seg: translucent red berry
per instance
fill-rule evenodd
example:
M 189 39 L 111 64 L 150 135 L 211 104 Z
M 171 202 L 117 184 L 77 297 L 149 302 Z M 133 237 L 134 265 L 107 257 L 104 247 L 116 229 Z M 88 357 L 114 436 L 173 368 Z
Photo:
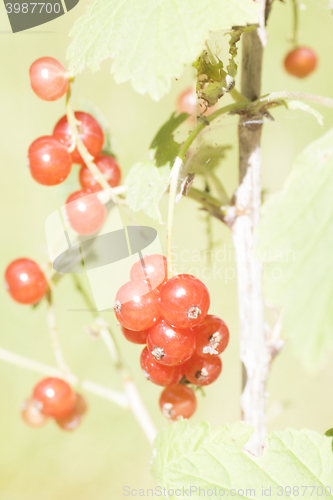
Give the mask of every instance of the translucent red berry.
M 78 122 L 77 127 L 80 138 L 90 154 L 95 158 L 101 153 L 104 140 L 104 135 L 102 129 L 99 124 L 90 114 L 82 112 L 75 112 L 75 117 Z M 66 115 L 59 120 L 54 129 L 53 136 L 68 148 L 72 146 L 72 134 Z M 73 163 L 84 164 L 84 162 L 76 147 L 75 149 L 71 154 Z
M 147 330 L 137 331 L 130 330 L 126 328 L 122 327 L 121 327 L 123 335 L 124 335 L 127 340 L 135 344 L 146 344 L 146 341 L 148 332 Z
M 98 168 L 103 174 L 105 178 L 111 187 L 116 187 L 119 185 L 121 178 L 121 172 L 117 162 L 114 157 L 106 155 L 100 155 L 94 162 Z M 80 170 L 79 177 L 79 181 L 82 187 L 82 188 L 95 192 L 102 190 L 102 186 L 98 183 L 98 179 L 95 179 L 93 175 L 86 165 L 83 165 Z
M 48 284 L 44 274 L 36 262 L 25 258 L 21 258 L 12 262 L 7 268 L 5 272 L 5 281 L 8 292 L 15 301 L 24 304 L 33 305 L 40 301 L 48 291 Z
M 211 315 L 207 315 L 205 319 L 200 324 L 193 328 L 196 338 L 196 351 L 200 356 L 208 358 L 221 354 L 227 347 L 229 340 L 229 331 L 224 321 L 216 316 Z
M 191 358 L 186 364 L 185 371 L 185 376 L 188 381 L 193 384 L 199 386 L 203 386 L 208 385 L 215 381 L 221 373 L 222 369 L 222 364 L 221 359 L 217 356 L 212 357 L 209 359 L 201 357 L 195 353 Z
M 202 322 L 207 314 L 210 304 L 210 298 L 208 290 L 204 284 L 198 279 L 193 276 L 186 274 L 180 274 L 170 279 L 161 287 L 159 297 L 159 304 L 162 315 L 170 324 L 180 328 L 190 328 Z
M 105 207 L 97 197 L 96 193 L 91 193 L 85 190 L 81 190 L 73 193 L 69 196 L 66 202 L 66 212 L 71 226 L 79 235 L 88 235 L 93 234 L 100 230 L 105 220 L 107 212 Z
M 195 337 L 193 331 L 190 329 L 182 329 L 169 325 L 165 319 L 161 319 L 156 325 L 149 329 L 147 339 L 147 347 L 158 363 L 170 366 L 183 364 L 191 357 L 195 350 Z
M 21 410 L 21 414 L 22 418 L 27 425 L 32 428 L 40 428 L 46 425 L 49 419 L 48 417 L 41 413 L 38 407 L 30 397 L 23 402 Z
M 87 410 L 87 404 L 85 400 L 82 395 L 77 393 L 74 395 L 75 399 L 74 406 L 70 413 L 66 415 L 55 420 L 57 424 L 62 430 L 67 431 L 73 431 L 81 424 L 82 418 L 85 414 Z
M 151 255 L 145 255 L 142 260 L 140 260 L 133 265 L 130 272 L 130 276 L 131 280 L 140 280 L 142 279 L 148 281 L 153 289 L 157 288 L 159 289 L 163 285 L 167 278 L 167 261 L 165 257 L 157 254 Z
M 317 65 L 317 56 L 315 52 L 310 48 L 306 47 L 297 47 L 297 48 L 288 53 L 285 59 L 284 64 L 286 71 L 290 74 L 299 78 L 303 78 L 307 76 L 312 73 L 315 69 Z
M 59 61 L 51 57 L 42 57 L 33 62 L 29 70 L 30 82 L 33 90 L 39 98 L 48 101 L 54 101 L 62 97 L 67 92 L 69 81 L 65 69 Z
M 181 417 L 186 418 L 190 418 L 195 412 L 197 405 L 196 397 L 192 389 L 184 385 L 178 384 L 167 387 L 164 389 L 160 397 L 159 404 L 162 412 L 165 417 L 171 420 L 176 420 Z
M 186 113 L 192 116 L 198 115 L 203 113 L 206 116 L 210 114 L 217 109 L 215 105 L 209 108 L 205 105 L 205 101 L 202 99 L 197 99 L 197 96 L 195 88 L 191 86 L 184 90 L 178 97 L 176 103 L 176 108 L 179 113 Z
M 144 281 L 139 280 L 137 281 L 131 281 L 123 285 L 117 292 L 115 300 L 114 308 L 117 319 L 122 326 L 130 330 L 138 331 L 145 330 L 154 325 L 154 324 L 160 316 L 160 312 L 158 307 L 156 293 L 150 290 L 148 283 Z
M 58 418 L 69 414 L 73 410 L 75 402 L 75 395 L 68 383 L 61 379 L 53 377 L 42 379 L 35 387 L 33 393 L 33 398 L 34 402 L 43 414 L 51 417 Z
M 141 355 L 140 361 L 141 367 L 146 378 L 155 384 L 162 386 L 168 386 L 179 382 L 183 376 L 184 372 L 184 365 L 174 366 L 166 366 L 159 363 L 156 360 L 146 347 L 145 347 Z
M 30 146 L 28 152 L 28 163 L 32 177 L 40 184 L 49 186 L 52 185 L 56 185 L 64 181 L 68 176 L 71 170 L 72 160 L 66 148 L 57 140 L 53 137 L 49 136 L 44 136 L 35 140 Z

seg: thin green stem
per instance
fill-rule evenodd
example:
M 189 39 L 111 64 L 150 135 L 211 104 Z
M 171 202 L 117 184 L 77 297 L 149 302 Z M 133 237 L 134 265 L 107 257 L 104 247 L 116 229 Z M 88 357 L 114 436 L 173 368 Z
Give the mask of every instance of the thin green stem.
M 112 189 L 102 173 L 98 168 L 94 162 L 94 158 L 90 154 L 81 139 L 79 134 L 78 127 L 79 123 L 75 116 L 71 101 L 72 99 L 72 91 L 74 80 L 75 79 L 71 77 L 66 97 L 66 112 L 68 123 L 70 127 L 72 134 L 73 145 L 72 146 L 73 150 L 76 147 L 89 170 L 104 190 L 108 190 L 108 193 L 110 193 L 110 197 L 115 204 L 116 200 Z
M 299 7 L 298 0 L 292 0 L 293 18 L 292 38 L 293 45 L 297 45 L 298 44 L 298 40 L 299 22 Z
M 50 339 L 53 352 L 59 369 L 64 379 L 69 380 L 71 376 L 70 370 L 65 360 L 61 347 L 57 329 L 54 311 L 53 304 L 53 297 L 50 289 L 46 296 L 47 302 L 47 306 L 46 315 L 49 334 Z
M 95 324 L 93 328 L 97 327 L 98 334 L 103 341 L 109 352 L 112 360 L 115 366 L 120 374 L 126 395 L 128 399 L 128 404 L 129 408 L 138 422 L 150 443 L 153 445 L 157 432 L 154 424 L 150 416 L 141 399 L 139 392 L 123 359 L 121 353 L 111 329 L 107 323 L 98 313 L 95 309 L 90 297 L 76 275 L 72 274 L 73 279 L 76 287 L 81 294 L 84 300 L 91 311 L 95 319 Z
M 168 208 L 167 235 L 167 258 L 168 278 L 172 277 L 175 273 L 175 270 L 173 260 L 173 237 L 174 215 L 175 204 L 181 168 L 186 157 L 187 151 L 201 131 L 213 121 L 219 117 L 232 111 L 235 111 L 243 109 L 248 105 L 248 101 L 241 102 L 237 102 L 224 107 L 216 111 L 199 123 L 189 136 L 182 146 L 179 153 L 175 160 L 171 171 L 170 178 L 169 203 Z

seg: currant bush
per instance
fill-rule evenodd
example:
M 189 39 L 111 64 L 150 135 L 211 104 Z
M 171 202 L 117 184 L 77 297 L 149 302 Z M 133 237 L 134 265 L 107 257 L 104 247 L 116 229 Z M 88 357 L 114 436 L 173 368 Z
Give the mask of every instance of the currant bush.
M 197 115 L 203 114 L 206 116 L 210 115 L 212 112 L 216 110 L 216 106 L 214 106 L 207 108 L 203 99 L 197 99 L 197 95 L 194 87 L 191 86 L 187 88 L 182 92 L 179 95 L 176 102 L 176 108 L 179 113 L 187 113 L 193 117 Z
M 297 47 L 288 53 L 284 61 L 284 65 L 286 70 L 290 75 L 295 76 L 299 78 L 303 78 L 307 76 L 312 73 L 315 69 L 317 65 L 317 56 L 315 52 L 310 48 L 306 47 Z
M 71 157 L 66 148 L 66 147 L 53 137 L 51 136 L 44 136 L 37 139 L 30 145 L 28 153 L 28 163 L 32 177 L 40 184 L 48 186 L 60 184 L 62 182 L 67 178 L 71 170 L 72 162 Z
M 32 305 L 37 303 L 44 297 L 48 290 L 48 284 L 44 274 L 36 262 L 26 258 L 21 258 L 12 262 L 7 268 L 5 272 L 5 283 L 7 291 L 16 302 L 23 304 Z
M 176 420 L 181 417 L 186 418 L 190 418 L 194 413 L 197 406 L 197 401 L 193 390 L 186 386 L 180 384 L 176 384 L 165 388 L 160 397 L 159 404 L 163 415 L 170 420 Z
M 111 187 L 116 187 L 119 185 L 121 178 L 121 172 L 117 162 L 114 157 L 107 155 L 102 155 L 96 158 L 94 162 L 107 181 Z M 79 180 L 80 184 L 83 188 L 92 192 L 97 192 L 103 189 L 90 171 L 86 165 L 83 165 L 80 170 L 79 175 Z
M 60 62 L 53 58 L 49 57 L 42 57 L 33 62 L 29 69 L 30 83 L 33 90 L 39 98 L 48 101 L 54 101 L 62 97 L 67 92 L 69 81 L 65 69 Z
M 99 156 L 102 150 L 104 139 L 103 131 L 99 123 L 90 114 L 82 112 L 75 112 L 75 117 L 78 123 L 77 126 L 80 138 L 91 156 L 95 158 Z M 53 136 L 67 148 L 71 148 L 73 141 L 72 132 L 66 116 L 63 116 L 56 125 L 53 131 Z M 84 161 L 76 147 L 71 154 L 73 163 L 84 164 Z

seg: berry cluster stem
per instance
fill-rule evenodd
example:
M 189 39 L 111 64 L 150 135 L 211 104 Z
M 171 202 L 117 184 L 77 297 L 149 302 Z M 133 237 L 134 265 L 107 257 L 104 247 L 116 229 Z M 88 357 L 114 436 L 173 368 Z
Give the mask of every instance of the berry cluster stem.
M 80 137 L 78 129 L 78 122 L 75 116 L 71 101 L 72 101 L 72 91 L 74 80 L 72 77 L 69 82 L 68 90 L 66 96 L 66 112 L 68 123 L 70 127 L 72 133 L 73 143 L 73 147 L 76 146 L 87 167 L 103 189 L 108 191 L 113 202 L 116 203 L 113 191 L 108 182 L 105 178 L 103 174 L 94 163 L 94 158 L 92 157 L 83 143 Z
M 20 355 L 4 349 L 0 347 L 0 359 L 5 362 L 32 372 L 48 376 L 61 378 L 63 376 L 62 371 L 56 368 L 26 357 Z M 128 400 L 125 394 L 84 379 L 81 380 L 78 376 L 70 373 L 68 380 L 72 386 L 80 388 L 110 401 L 125 409 L 129 407 Z
M 152 446 L 157 435 L 157 431 L 149 413 L 143 403 L 138 390 L 130 373 L 124 361 L 114 335 L 109 325 L 98 313 L 95 309 L 89 296 L 77 276 L 74 273 L 72 276 L 76 287 L 82 296 L 88 307 L 94 316 L 98 334 L 104 343 L 110 354 L 112 360 L 120 375 L 124 388 L 128 403 L 128 407 L 133 414 L 147 438 Z
M 61 347 L 57 329 L 52 297 L 52 293 L 50 290 L 47 295 L 47 306 L 46 315 L 49 333 L 51 344 L 58 367 L 62 375 L 65 380 L 69 381 L 71 377 L 71 373 L 69 368 L 65 360 Z

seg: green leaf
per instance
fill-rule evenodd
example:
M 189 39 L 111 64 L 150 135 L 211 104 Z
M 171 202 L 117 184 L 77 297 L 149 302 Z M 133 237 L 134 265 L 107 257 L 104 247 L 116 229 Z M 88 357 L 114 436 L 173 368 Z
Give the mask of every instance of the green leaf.
M 325 436 L 329 437 L 333 437 L 333 428 L 331 430 L 330 428 L 327 432 L 326 430 Z
M 129 172 L 125 181 L 127 188 L 126 197 L 129 208 L 135 212 L 142 210 L 150 217 L 161 222 L 161 216 L 158 205 L 163 195 L 167 188 L 167 183 L 170 173 L 170 168 L 168 167 L 157 168 L 152 161 L 147 161 L 145 162 L 136 163 Z
M 159 167 L 163 166 L 169 163 L 172 164 L 176 156 L 178 155 L 181 145 L 174 140 L 174 133 L 177 128 L 189 117 L 189 114 L 183 113 L 176 115 L 176 113 L 173 113 L 170 118 L 159 130 L 151 143 L 150 148 L 155 151 L 154 156 L 156 164 Z
M 297 354 L 307 368 L 313 369 L 321 365 L 326 359 L 333 344 L 333 268 L 332 264 L 333 228 L 333 128 L 323 136 L 309 145 L 295 160 L 291 172 L 283 189 L 263 205 L 262 218 L 258 228 L 258 240 L 257 251 L 259 258 L 268 266 L 265 270 L 267 299 L 275 306 L 284 306 L 282 321 L 284 335 L 290 338 Z
M 182 174 L 187 173 L 193 173 L 200 174 L 204 175 L 209 173 L 213 170 L 217 168 L 225 157 L 227 151 L 231 149 L 231 145 L 216 145 L 202 144 L 196 152 L 190 151 L 187 156 L 190 159 L 186 162 L 182 171 Z
M 296 100 L 294 101 L 286 101 L 286 105 L 289 110 L 300 110 L 312 115 L 316 118 L 319 125 L 323 126 L 323 116 L 316 110 L 311 107 L 305 103 L 301 101 Z
M 191 64 L 199 55 L 210 32 L 216 30 L 230 30 L 232 26 L 257 22 L 257 3 L 252 0 L 104 0 L 94 0 L 87 5 L 85 14 L 76 21 L 70 33 L 73 40 L 68 50 L 67 57 L 70 62 L 69 69 L 74 75 L 81 72 L 87 67 L 94 71 L 98 70 L 102 61 L 107 58 L 113 58 L 112 72 L 117 83 L 131 80 L 135 90 L 142 94 L 148 92 L 154 100 L 159 100 L 170 90 L 171 79 L 180 76 L 186 64 Z
M 190 429 L 187 421 L 179 421 L 160 432 L 156 440 L 152 461 L 152 472 L 158 484 L 173 492 L 168 498 L 186 499 L 191 491 L 191 498 L 200 498 L 209 495 L 208 490 L 216 490 L 215 497 L 224 496 L 219 490 L 224 490 L 225 497 L 242 498 L 263 498 L 267 496 L 274 498 L 287 498 L 292 493 L 291 498 L 298 496 L 305 498 L 321 498 L 321 493 L 327 498 L 333 498 L 329 488 L 333 491 L 333 468 L 332 439 L 307 430 L 288 430 L 281 432 L 274 432 L 268 436 L 264 454 L 259 458 L 242 451 L 242 447 L 246 444 L 253 432 L 253 428 L 237 422 L 231 426 L 224 426 L 210 433 L 208 424 L 202 423 Z M 314 488 L 309 489 L 304 493 L 303 485 Z M 283 493 L 282 488 L 291 487 Z M 179 490 L 176 497 L 175 489 Z M 266 495 L 262 494 L 264 488 Z

